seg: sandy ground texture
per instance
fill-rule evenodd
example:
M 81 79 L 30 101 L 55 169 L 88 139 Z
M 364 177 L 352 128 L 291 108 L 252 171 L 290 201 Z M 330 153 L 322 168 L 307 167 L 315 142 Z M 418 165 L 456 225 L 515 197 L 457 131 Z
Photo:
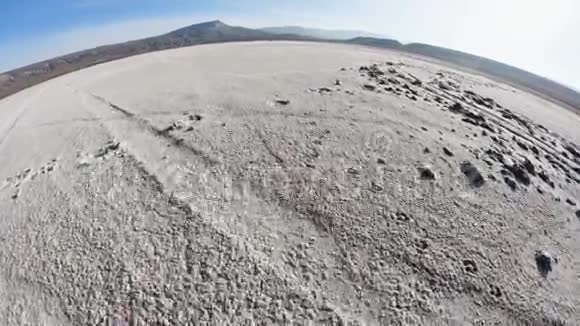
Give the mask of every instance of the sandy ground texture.
M 0 101 L 0 325 L 275 325 L 579 325 L 580 321 L 580 116 L 522 91 L 481 77 L 388 51 L 342 45 L 281 42 L 260 42 L 200 46 L 149 54 L 100 65 L 41 84 Z

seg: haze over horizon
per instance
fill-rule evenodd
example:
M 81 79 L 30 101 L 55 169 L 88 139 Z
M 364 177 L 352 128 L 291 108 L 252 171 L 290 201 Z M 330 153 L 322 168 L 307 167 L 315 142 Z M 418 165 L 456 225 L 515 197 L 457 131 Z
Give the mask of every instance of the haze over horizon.
M 580 4 L 572 0 L 536 1 L 513 0 L 506 3 L 499 0 L 486 1 L 480 0 L 473 1 L 467 6 L 460 0 L 445 0 L 434 3 L 419 0 L 403 1 L 383 1 L 373 0 L 351 1 L 343 0 L 339 1 L 321 0 L 313 2 L 301 0 L 290 3 L 274 4 L 264 0 L 232 2 L 227 0 L 190 2 L 183 0 L 168 2 L 157 0 L 138 1 L 134 0 L 51 0 L 47 1 L 29 0 L 6 0 L 0 12 L 0 71 L 4 71 L 52 57 L 97 46 L 161 34 L 182 27 L 200 22 L 218 19 L 228 24 L 254 28 L 258 27 L 295 25 L 325 29 L 362 30 L 376 34 L 389 35 L 403 42 L 421 42 L 471 53 L 519 67 L 580 90 L 580 65 L 576 59 L 580 54 L 580 44 L 576 41 L 580 28 L 580 21 L 574 18 L 574 13 L 580 12 Z

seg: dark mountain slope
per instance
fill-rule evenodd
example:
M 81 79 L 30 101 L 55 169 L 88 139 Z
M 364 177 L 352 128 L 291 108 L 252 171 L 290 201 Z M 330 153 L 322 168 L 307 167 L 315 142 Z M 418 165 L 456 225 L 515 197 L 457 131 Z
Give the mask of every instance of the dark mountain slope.
M 580 94 L 573 90 L 565 86 L 551 80 L 509 65 L 481 57 L 457 51 L 425 44 L 414 43 L 403 46 L 403 50 L 409 52 L 414 53 L 448 62 L 487 74 L 524 87 L 580 110 Z

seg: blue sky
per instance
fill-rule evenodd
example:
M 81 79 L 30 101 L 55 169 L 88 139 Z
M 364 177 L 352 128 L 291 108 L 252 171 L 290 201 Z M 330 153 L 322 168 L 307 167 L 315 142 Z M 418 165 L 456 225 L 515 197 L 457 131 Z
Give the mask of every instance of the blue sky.
M 86 48 L 163 33 L 179 27 L 207 20 L 219 19 L 231 24 L 255 27 L 296 24 L 311 27 L 364 30 L 392 36 L 406 42 L 423 42 L 452 48 L 480 55 L 518 66 L 580 89 L 580 18 L 580 2 L 575 0 L 344 0 L 286 0 L 276 1 L 254 0 L 6 0 L 0 0 L 0 72 L 51 57 Z

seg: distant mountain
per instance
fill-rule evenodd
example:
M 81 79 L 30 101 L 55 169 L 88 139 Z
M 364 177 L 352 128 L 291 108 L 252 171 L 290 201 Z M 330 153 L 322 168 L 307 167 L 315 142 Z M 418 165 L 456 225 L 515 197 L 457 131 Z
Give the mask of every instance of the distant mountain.
M 202 44 L 242 41 L 277 40 L 291 40 L 306 41 L 314 39 L 305 36 L 285 34 L 271 34 L 263 31 L 227 25 L 220 21 L 213 21 L 193 25 L 158 36 L 111 45 L 103 46 L 66 55 L 37 63 L 13 70 L 0 75 L 0 99 L 26 88 L 64 74 L 98 64 L 131 56 L 150 52 Z
M 359 37 L 366 37 L 385 38 L 386 36 L 362 31 L 342 30 L 336 30 L 312 28 L 308 28 L 299 26 L 283 26 L 279 27 L 267 27 L 259 29 L 260 30 L 272 34 L 291 34 L 327 40 L 347 40 Z
M 367 37 L 359 37 L 344 41 L 346 43 L 360 45 L 375 47 L 386 48 L 390 49 L 399 50 L 403 48 L 403 44 L 396 40 L 388 39 L 377 38 Z
M 26 88 L 58 76 L 94 65 L 131 56 L 156 51 L 202 44 L 241 41 L 282 40 L 335 42 L 385 48 L 419 55 L 440 60 L 483 73 L 531 90 L 580 111 L 580 94 L 572 89 L 545 78 L 505 64 L 488 59 L 457 51 L 425 44 L 413 43 L 405 45 L 396 40 L 363 35 L 368 33 L 352 31 L 338 31 L 304 28 L 295 26 L 266 28 L 257 30 L 226 25 L 220 21 L 212 21 L 193 25 L 158 36 L 86 50 L 44 61 L 10 71 L 0 75 L 0 99 Z M 355 37 L 343 39 L 355 33 Z

